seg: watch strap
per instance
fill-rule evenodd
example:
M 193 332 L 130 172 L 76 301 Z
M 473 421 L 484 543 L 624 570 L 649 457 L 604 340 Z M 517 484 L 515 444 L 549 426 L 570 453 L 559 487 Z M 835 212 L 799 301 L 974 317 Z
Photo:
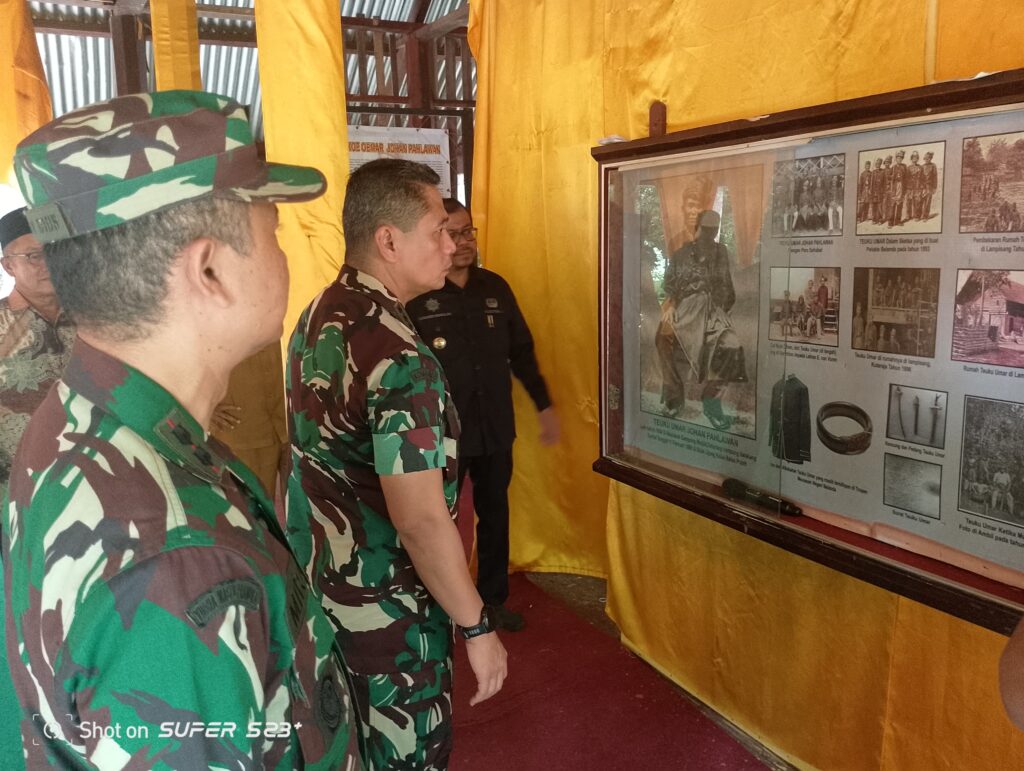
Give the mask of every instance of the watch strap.
M 466 627 L 455 625 L 463 637 L 468 640 L 494 631 L 494 627 L 492 623 L 489 609 L 486 605 L 482 608 L 480 620 L 476 625 Z

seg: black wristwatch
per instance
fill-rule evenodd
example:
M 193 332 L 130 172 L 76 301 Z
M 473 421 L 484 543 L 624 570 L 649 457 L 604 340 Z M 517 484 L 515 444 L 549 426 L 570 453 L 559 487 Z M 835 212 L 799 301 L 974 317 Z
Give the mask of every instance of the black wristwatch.
M 494 631 L 489 607 L 484 605 L 482 609 L 479 623 L 473 626 L 465 627 L 456 625 L 456 629 L 460 632 L 463 637 L 468 640 Z

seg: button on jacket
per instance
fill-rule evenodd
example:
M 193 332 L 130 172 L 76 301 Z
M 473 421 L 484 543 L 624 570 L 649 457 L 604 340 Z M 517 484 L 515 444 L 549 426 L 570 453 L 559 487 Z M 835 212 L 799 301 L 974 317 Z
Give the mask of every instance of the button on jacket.
M 441 362 L 450 385 L 461 420 L 460 455 L 470 457 L 489 454 L 511 448 L 516 434 L 511 392 L 511 374 L 520 380 L 539 411 L 551 406 L 551 401 L 535 357 L 533 338 L 507 282 L 496 273 L 473 266 L 464 289 L 447 280 L 443 288 L 418 297 L 406 306 L 424 341 Z

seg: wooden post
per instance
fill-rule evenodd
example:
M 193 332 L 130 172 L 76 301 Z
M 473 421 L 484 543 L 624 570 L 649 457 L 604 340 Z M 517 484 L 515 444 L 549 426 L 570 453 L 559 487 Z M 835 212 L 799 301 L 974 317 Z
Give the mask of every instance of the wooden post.
M 416 109 L 430 109 L 433 104 L 433 72 L 434 58 L 430 49 L 435 41 L 422 41 L 409 34 L 405 34 L 401 45 L 405 53 L 405 62 L 408 85 L 409 107 Z M 415 116 L 410 118 L 410 125 L 418 127 L 430 127 L 432 122 L 429 117 Z
M 144 35 L 140 15 L 112 13 L 110 17 L 110 29 L 113 52 L 116 93 L 118 96 L 149 91 L 149 86 Z
M 653 138 L 666 136 L 667 131 L 667 108 L 664 102 L 658 101 L 653 101 L 650 107 L 649 114 L 649 136 Z

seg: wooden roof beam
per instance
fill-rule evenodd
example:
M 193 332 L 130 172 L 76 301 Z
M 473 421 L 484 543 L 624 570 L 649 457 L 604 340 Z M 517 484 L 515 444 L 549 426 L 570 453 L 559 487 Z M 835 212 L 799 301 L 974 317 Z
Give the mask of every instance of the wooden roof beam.
M 412 34 L 418 39 L 427 40 L 437 38 L 464 28 L 468 25 L 469 5 L 464 5 L 459 8 L 429 24 L 423 25 Z

